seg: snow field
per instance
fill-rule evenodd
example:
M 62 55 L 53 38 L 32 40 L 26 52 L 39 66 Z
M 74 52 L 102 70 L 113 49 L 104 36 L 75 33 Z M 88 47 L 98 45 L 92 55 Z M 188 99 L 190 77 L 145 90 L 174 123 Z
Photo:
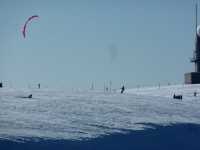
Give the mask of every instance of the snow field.
M 130 130 L 143 130 L 146 128 L 152 128 L 149 124 L 168 125 L 173 124 L 190 123 L 199 124 L 200 112 L 200 94 L 197 94 L 197 98 L 193 96 L 194 91 L 200 92 L 200 85 L 171 85 L 169 86 L 153 87 L 149 87 L 137 89 L 126 89 L 122 95 L 120 91 L 114 92 L 107 92 L 71 90 L 39 89 L 0 89 L 0 127 L 0 139 L 5 140 L 20 141 L 33 139 L 37 140 L 41 139 L 64 139 L 75 140 L 88 139 L 116 133 L 126 133 Z M 174 99 L 172 98 L 174 94 L 183 96 L 183 100 Z M 33 99 L 26 98 L 29 94 L 33 94 Z

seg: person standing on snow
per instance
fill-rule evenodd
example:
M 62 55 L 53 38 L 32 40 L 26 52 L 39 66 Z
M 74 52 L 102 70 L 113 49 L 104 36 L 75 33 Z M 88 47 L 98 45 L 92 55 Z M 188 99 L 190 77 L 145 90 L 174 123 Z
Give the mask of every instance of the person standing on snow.
M 195 97 L 197 93 L 195 89 L 194 94 Z
M 122 88 L 120 89 L 122 89 L 121 93 L 123 93 L 125 89 L 123 85 Z

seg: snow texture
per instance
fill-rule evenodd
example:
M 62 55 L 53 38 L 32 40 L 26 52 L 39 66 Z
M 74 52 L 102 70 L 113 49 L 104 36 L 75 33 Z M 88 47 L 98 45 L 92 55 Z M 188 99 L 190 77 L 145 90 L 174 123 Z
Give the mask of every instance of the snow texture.
M 200 124 L 199 120 L 200 116 L 200 93 L 195 98 L 194 91 L 200 91 L 200 85 L 170 85 L 168 86 L 154 87 L 149 87 L 137 89 L 126 89 L 122 95 L 120 91 L 114 92 L 105 92 L 89 91 L 57 89 L 12 89 L 0 88 L 0 140 L 5 140 L 21 142 L 25 141 L 45 139 L 50 140 L 81 140 L 97 138 L 98 137 L 120 133 L 127 134 L 129 131 L 144 130 L 155 127 L 150 124 L 165 126 L 175 124 Z M 174 94 L 183 96 L 182 100 L 172 98 Z M 27 98 L 29 94 L 33 94 L 33 98 Z

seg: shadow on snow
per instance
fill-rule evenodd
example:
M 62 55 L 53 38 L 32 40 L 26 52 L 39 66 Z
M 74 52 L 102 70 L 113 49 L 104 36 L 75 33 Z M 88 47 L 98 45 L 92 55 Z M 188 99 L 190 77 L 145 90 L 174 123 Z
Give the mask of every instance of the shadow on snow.
M 18 149 L 23 150 L 65 150 L 69 149 L 80 150 L 109 150 L 113 149 L 118 150 L 125 150 L 140 149 L 145 150 L 149 149 L 158 150 L 175 150 L 179 149 L 184 150 L 191 150 L 200 148 L 200 125 L 194 124 L 177 124 L 165 126 L 158 125 L 152 124 L 143 124 L 148 125 L 153 128 L 148 128 L 144 130 L 131 131 L 127 134 L 114 134 L 97 138 L 79 141 L 63 140 L 47 140 L 39 139 L 38 143 L 33 140 L 22 143 L 10 141 L 0 141 L 0 150 L 14 150 Z

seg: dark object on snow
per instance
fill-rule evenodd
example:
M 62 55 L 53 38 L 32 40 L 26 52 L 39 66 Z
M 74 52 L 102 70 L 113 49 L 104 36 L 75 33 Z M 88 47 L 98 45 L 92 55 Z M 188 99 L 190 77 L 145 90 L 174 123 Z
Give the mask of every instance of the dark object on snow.
M 195 98 L 197 93 L 195 89 L 194 96 L 195 96 Z
M 32 98 L 32 94 L 31 93 L 28 97 L 28 98 Z
M 4 87 L 3 86 L 3 83 L 1 81 L 0 83 L 0 88 Z
M 40 84 L 38 84 L 39 90 L 40 88 Z
M 174 94 L 173 98 L 176 99 L 182 99 L 182 95 L 176 95 Z
M 125 89 L 124 86 L 121 88 L 122 90 L 121 92 L 122 94 Z

